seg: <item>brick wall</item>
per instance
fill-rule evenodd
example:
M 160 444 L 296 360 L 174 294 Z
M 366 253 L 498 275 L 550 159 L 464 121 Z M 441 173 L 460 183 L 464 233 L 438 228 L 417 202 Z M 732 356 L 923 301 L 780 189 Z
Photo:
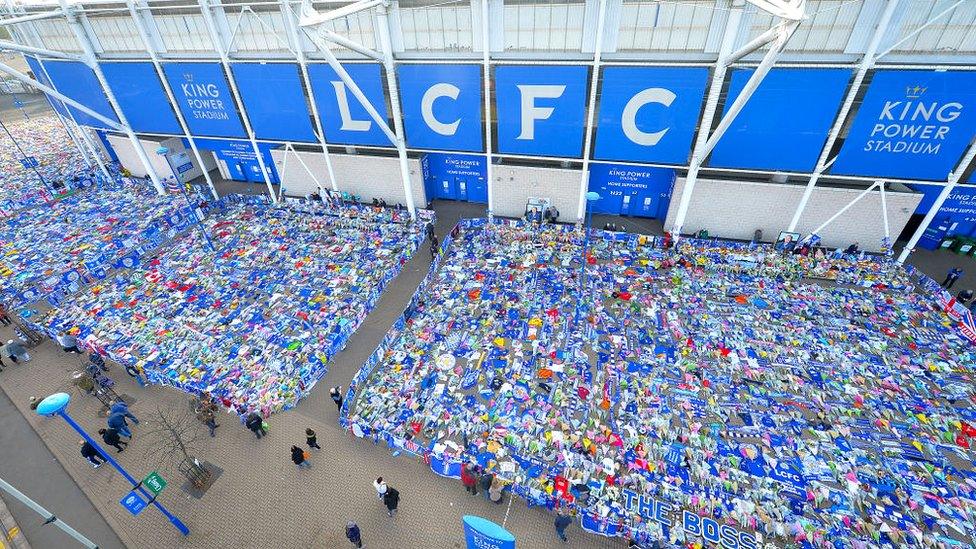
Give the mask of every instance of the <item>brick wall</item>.
M 383 199 L 389 204 L 405 203 L 405 195 L 401 178 L 399 160 L 394 157 L 381 157 L 357 155 L 331 154 L 331 159 L 339 190 L 358 195 L 364 200 L 369 200 L 374 197 Z M 315 181 L 298 159 L 295 152 L 288 152 L 287 167 L 284 162 L 284 150 L 273 150 L 272 155 L 280 178 L 285 187 L 285 195 L 303 196 L 317 190 Z M 323 154 L 316 152 L 298 152 L 308 169 L 312 171 L 325 189 L 332 189 Z M 426 205 L 426 200 L 419 160 L 409 159 L 408 163 L 415 205 L 420 209 Z
M 493 195 L 493 214 L 509 217 L 520 217 L 524 215 L 526 203 L 529 197 L 549 198 L 551 202 L 560 212 L 559 222 L 577 222 L 579 201 L 581 170 L 495 165 L 493 171 L 492 191 Z
M 770 241 L 787 228 L 804 191 L 804 186 L 796 185 L 698 179 L 682 231 L 689 234 L 705 227 L 712 236 L 745 239 L 751 239 L 756 228 L 762 229 L 765 240 Z M 884 231 L 880 192 L 874 191 L 863 198 L 819 233 L 824 244 L 831 247 L 845 246 L 857 240 L 865 251 L 878 251 Z M 823 187 L 816 187 L 798 224 L 796 231 L 806 235 L 860 194 L 861 190 Z M 886 197 L 891 237 L 896 239 L 922 198 L 922 194 L 888 191 Z M 672 227 L 685 179 L 679 176 L 676 183 L 665 226 Z

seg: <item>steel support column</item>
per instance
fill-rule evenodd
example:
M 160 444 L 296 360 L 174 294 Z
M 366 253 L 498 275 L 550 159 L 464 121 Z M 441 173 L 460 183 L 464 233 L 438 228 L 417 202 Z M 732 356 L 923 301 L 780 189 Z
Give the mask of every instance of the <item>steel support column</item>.
M 820 177 L 832 163 L 830 159 L 830 153 L 846 121 L 854 102 L 868 71 L 872 68 L 877 57 L 876 52 L 887 31 L 893 15 L 898 6 L 899 0 L 888 0 L 871 40 L 862 58 L 838 115 L 829 133 L 813 173 L 806 187 L 791 221 L 787 229 L 788 232 L 794 232 L 799 222 L 805 208 Z
M 307 69 L 307 61 L 300 35 L 298 29 L 297 18 L 291 7 L 289 0 L 280 0 L 281 9 L 287 30 L 291 47 L 298 63 L 304 84 L 309 96 L 310 107 L 315 126 L 314 132 L 322 149 L 332 191 L 339 191 L 327 143 L 312 84 Z M 325 195 L 325 190 L 315 178 L 315 182 L 319 187 L 320 195 Z
M 106 79 L 98 63 L 89 37 L 71 8 L 67 5 L 67 0 L 58 0 L 72 30 L 84 53 L 85 62 L 91 69 L 95 75 L 111 106 L 115 112 L 122 130 L 126 134 L 133 146 L 157 192 L 161 195 L 165 194 L 165 190 L 151 162 L 140 141 L 131 128 Z
M 402 181 L 405 194 L 406 205 L 411 218 L 416 219 L 416 209 L 413 197 L 413 187 L 410 179 L 408 157 L 407 157 L 405 137 L 399 99 L 396 71 L 394 63 L 387 6 L 384 4 L 379 6 L 376 18 L 380 31 L 381 52 L 384 56 L 384 63 L 390 96 L 391 114 L 394 123 L 395 141 L 398 152 Z
M 587 207 L 586 193 L 588 192 L 589 171 L 596 106 L 600 75 L 600 67 L 602 58 L 604 26 L 607 0 L 599 0 L 597 23 L 594 48 L 594 58 L 591 73 L 588 108 L 586 120 L 584 144 L 583 149 L 583 160 L 579 196 L 579 204 L 576 218 L 582 223 Z
M 140 13 L 137 11 L 134 0 L 127 0 L 126 4 L 143 43 L 150 57 L 152 63 L 169 101 L 172 106 L 184 136 L 187 140 L 203 174 L 214 200 L 220 199 L 218 195 L 205 164 L 174 95 L 160 63 L 158 55 L 149 37 Z
M 238 109 L 246 132 L 259 165 L 271 199 L 273 203 L 278 203 L 262 153 L 259 147 L 236 83 L 236 79 L 230 67 L 227 49 L 215 23 L 209 0 L 197 0 L 199 5 L 211 40 L 220 57 L 220 61 L 230 85 L 233 98 Z
M 487 210 L 488 218 L 492 220 L 494 211 L 493 172 L 493 137 L 491 99 L 490 43 L 489 26 L 489 0 L 477 0 L 480 2 L 481 24 L 483 79 L 483 97 L 485 117 L 486 140 L 485 144 L 486 156 L 486 180 L 488 205 Z

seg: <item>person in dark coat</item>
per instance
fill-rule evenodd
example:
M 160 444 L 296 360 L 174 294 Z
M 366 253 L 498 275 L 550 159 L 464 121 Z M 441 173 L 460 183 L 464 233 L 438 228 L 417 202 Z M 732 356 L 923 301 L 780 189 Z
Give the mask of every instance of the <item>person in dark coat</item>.
M 360 529 L 356 523 L 352 521 L 348 521 L 345 530 L 347 539 L 352 543 L 355 547 L 360 548 L 362 547 L 362 540 L 361 533 Z
M 477 489 L 478 479 L 471 463 L 467 463 L 462 466 L 461 475 L 461 480 L 467 492 L 473 495 L 477 495 Z
M 311 464 L 307 458 L 306 460 L 306 455 L 305 451 L 300 448 L 296 446 L 291 446 L 291 459 L 298 467 L 303 468 L 309 468 Z
M 107 426 L 112 429 L 116 430 L 120 435 L 131 439 L 132 435 L 127 423 L 125 414 L 119 413 L 111 413 L 107 419 Z
M 397 509 L 399 501 L 399 494 L 397 490 L 391 487 L 388 487 L 386 492 L 383 496 L 383 504 L 387 507 L 389 516 L 393 517 Z
M 96 469 L 102 465 L 106 460 L 98 451 L 95 447 L 86 440 L 80 441 L 81 447 L 80 451 L 81 455 L 87 459 L 92 465 Z
M 486 470 L 481 475 L 479 480 L 479 484 L 482 490 L 485 499 L 489 501 L 489 490 L 491 486 L 494 479 L 494 475 Z
M 946 289 L 950 289 L 955 283 L 963 274 L 963 270 L 959 268 L 953 268 L 949 270 L 945 279 L 941 286 Z
M 124 451 L 124 448 L 128 443 L 120 439 L 118 431 L 111 428 L 103 428 L 97 432 L 102 436 L 103 440 L 107 445 L 115 447 L 118 453 Z
M 341 411 L 342 406 L 343 402 L 343 397 L 341 393 L 341 387 L 338 385 L 330 389 L 330 396 L 336 405 L 337 406 L 337 410 Z
M 561 511 L 556 517 L 554 521 L 555 530 L 557 534 L 563 542 L 569 541 L 565 533 L 566 528 L 571 524 L 572 520 L 570 516 L 566 513 Z
M 307 445 L 311 448 L 321 449 L 317 442 L 317 436 L 314 430 L 307 428 L 305 432 L 306 436 Z
M 256 412 L 251 412 L 246 418 L 245 423 L 246 427 L 254 433 L 257 439 L 262 438 L 262 435 L 268 434 L 263 425 L 263 418 Z

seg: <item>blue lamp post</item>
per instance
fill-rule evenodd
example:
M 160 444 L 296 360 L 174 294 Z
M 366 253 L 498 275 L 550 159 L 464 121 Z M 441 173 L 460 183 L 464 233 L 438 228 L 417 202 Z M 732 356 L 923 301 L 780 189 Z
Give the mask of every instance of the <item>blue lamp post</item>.
M 169 150 L 166 146 L 161 146 L 156 149 L 156 153 L 165 159 L 177 182 L 177 185 L 185 199 L 190 210 L 190 214 L 196 222 L 198 228 L 202 234 L 208 246 L 212 252 L 217 252 L 200 220 L 196 214 L 194 206 L 187 193 L 183 184 L 181 174 L 172 164 L 169 155 Z
M 178 518 L 172 514 L 156 500 L 154 496 L 141 486 L 141 483 L 137 481 L 93 439 L 68 414 L 66 410 L 71 397 L 66 393 L 57 393 L 47 397 L 39 403 L 36 410 L 39 415 L 46 416 L 58 416 L 62 418 L 91 445 L 96 448 L 103 457 L 133 486 L 133 490 L 137 491 L 165 515 L 168 520 L 185 536 L 190 533 L 188 527 Z

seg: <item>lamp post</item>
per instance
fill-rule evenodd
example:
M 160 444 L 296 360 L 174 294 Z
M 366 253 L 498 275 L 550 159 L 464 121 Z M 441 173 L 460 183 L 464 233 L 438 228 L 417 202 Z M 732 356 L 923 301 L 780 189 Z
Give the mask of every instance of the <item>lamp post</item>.
M 584 236 L 580 278 L 579 296 L 575 310 L 572 328 L 575 329 L 585 292 L 585 280 L 587 260 L 588 243 L 590 237 L 592 218 L 592 203 L 601 199 L 601 194 L 589 190 L 585 195 L 586 200 L 585 209 L 586 223 Z
M 190 199 L 183 184 L 180 172 L 172 165 L 169 155 L 169 150 L 166 146 L 161 146 L 156 149 L 156 153 L 164 158 L 174 177 L 181 192 L 185 199 L 190 210 L 190 214 L 194 219 L 208 246 L 212 252 L 217 252 L 209 237 L 201 221 L 196 213 L 196 209 Z
M 187 526 L 158 502 L 152 494 L 142 487 L 142 483 L 137 481 L 93 439 L 68 414 L 66 410 L 71 397 L 66 393 L 56 393 L 47 397 L 39 403 L 36 410 L 39 415 L 46 416 L 58 416 L 62 418 L 104 457 L 133 487 L 133 491 L 137 491 L 165 515 L 168 520 L 186 537 L 190 532 Z

